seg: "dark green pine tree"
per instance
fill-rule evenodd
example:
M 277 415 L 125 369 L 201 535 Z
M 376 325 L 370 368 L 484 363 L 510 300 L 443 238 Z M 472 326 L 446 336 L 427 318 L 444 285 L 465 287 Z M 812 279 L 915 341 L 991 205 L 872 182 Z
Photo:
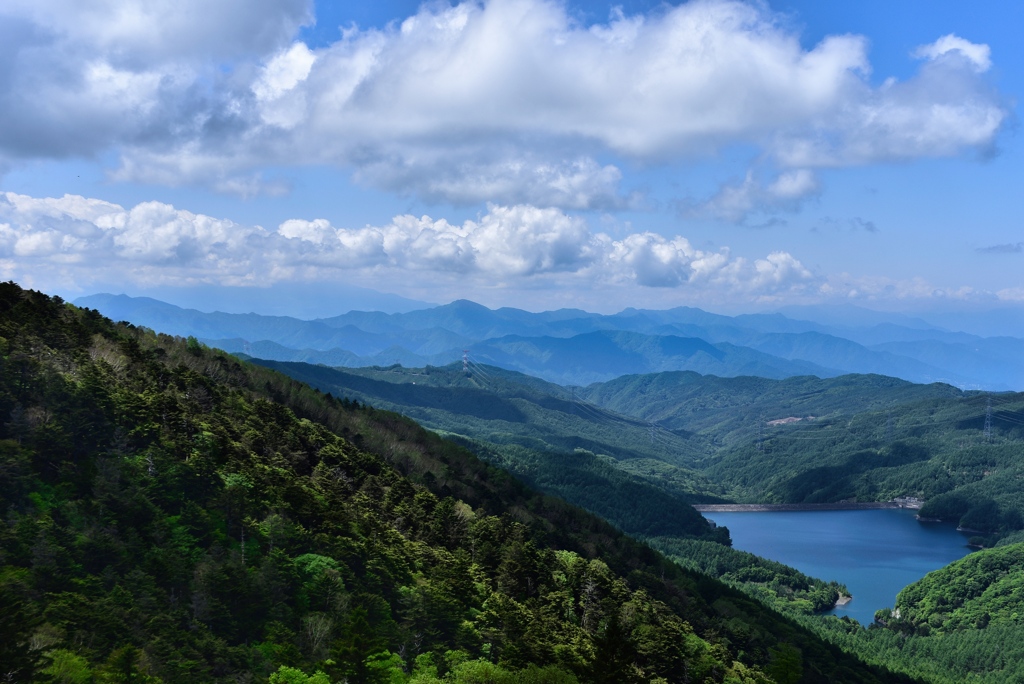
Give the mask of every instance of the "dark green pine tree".
M 27 607 L 27 603 L 21 595 L 16 585 L 11 582 L 0 582 L 0 682 L 33 682 L 39 655 L 31 647 L 29 638 L 35 622 Z

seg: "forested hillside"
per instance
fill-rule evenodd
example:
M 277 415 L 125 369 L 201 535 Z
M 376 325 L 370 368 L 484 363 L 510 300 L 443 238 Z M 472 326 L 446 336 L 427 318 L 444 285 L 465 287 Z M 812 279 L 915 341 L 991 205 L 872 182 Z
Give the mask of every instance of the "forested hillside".
M 892 629 L 916 632 L 921 634 L 942 633 L 1007 624 L 1020 625 L 1024 615 L 1024 544 L 1017 543 L 974 553 L 961 560 L 928 574 L 925 578 L 903 589 L 897 597 L 895 610 L 885 612 L 879 617 Z
M 320 388 L 408 414 L 431 428 L 489 444 L 493 455 L 486 457 L 532 480 L 536 485 L 596 511 L 633 533 L 658 536 L 658 517 L 684 520 L 687 516 L 659 516 L 656 510 L 628 524 L 606 488 L 645 486 L 659 490 L 646 499 L 655 507 L 672 505 L 663 496 L 694 503 L 728 500 L 753 503 L 822 503 L 846 500 L 883 501 L 903 496 L 925 499 L 922 516 L 956 522 L 974 532 L 976 544 L 991 546 L 1002 537 L 1024 527 L 1024 499 L 1018 483 L 1024 472 L 1018 455 L 1024 446 L 1024 394 L 966 392 L 944 384 L 919 385 L 883 376 L 800 377 L 777 380 L 753 377 L 723 378 L 680 372 L 625 377 L 583 388 L 566 388 L 516 373 L 473 364 L 467 377 L 458 364 L 443 368 L 407 369 L 401 368 L 333 369 L 309 364 L 261 362 Z M 573 492 L 569 488 L 584 475 L 594 480 L 587 491 Z
M 713 452 L 712 440 L 692 433 L 667 431 L 652 424 L 602 409 L 576 398 L 579 389 L 564 388 L 520 373 L 469 363 L 469 373 L 459 364 L 442 368 L 407 369 L 402 367 L 339 369 L 296 363 L 255 361 L 327 392 L 402 413 L 464 445 L 483 459 L 515 474 L 534 486 L 592 511 L 634 536 L 639 536 L 683 565 L 725 580 L 778 608 L 810 613 L 830 609 L 845 589 L 835 583 L 807 577 L 792 569 L 730 548 L 727 528 L 712 527 L 688 504 L 722 500 L 712 493 L 721 490 L 693 468 Z
M 300 364 L 279 364 L 281 369 L 327 388 L 416 415 L 430 425 L 447 426 L 457 423 L 464 406 L 476 407 L 464 415 L 464 429 L 482 441 L 467 442 L 487 459 L 514 467 L 542 487 L 557 488 L 583 505 L 596 505 L 564 483 L 580 476 L 574 440 L 615 434 L 623 451 L 609 445 L 588 460 L 636 477 L 649 486 L 686 498 L 697 482 L 749 500 L 816 501 L 852 496 L 870 499 L 903 495 L 928 497 L 923 513 L 980 526 L 996 523 L 975 537 L 977 543 L 1024 541 L 1014 516 L 1020 491 L 1021 395 L 966 393 L 946 385 L 919 385 L 880 376 L 847 376 L 826 380 L 808 377 L 776 381 L 760 378 L 715 378 L 686 372 L 629 377 L 584 388 L 563 388 L 488 367 L 429 369 L 376 368 L 344 371 Z M 824 637 L 876 663 L 939 683 L 1024 681 L 1024 639 L 1018 620 L 1024 609 L 1019 587 L 1017 547 L 972 555 L 907 588 L 897 604 L 900 618 L 882 614 L 887 628 L 864 628 L 849 620 L 807 614 L 830 606 L 842 588 L 710 541 L 669 535 L 648 538 L 649 542 L 685 566 L 710 573 L 792 615 Z M 488 408 L 503 405 L 531 408 L 516 421 L 508 408 L 482 418 Z M 681 442 L 675 466 L 658 449 Z M 530 441 L 546 444 L 544 453 L 529 453 Z M 414 383 L 425 392 L 400 392 L 397 387 Z M 630 413 L 648 427 L 647 434 L 622 413 Z M 515 449 L 482 442 L 488 436 Z M 742 486 L 726 484 L 744 476 Z
M 122 325 L 8 283 L 0 286 L 0 445 L 0 495 L 5 517 L 0 530 L 0 655 L 8 680 L 194 682 L 199 681 L 348 682 L 463 681 L 529 682 L 730 681 L 902 681 L 897 677 L 866 666 L 732 589 L 672 563 L 589 514 L 535 492 L 400 416 L 345 402 L 198 344 Z
M 675 432 L 689 432 L 715 441 L 716 456 L 699 465 L 700 473 L 737 501 L 807 503 L 847 500 L 874 501 L 909 495 L 927 500 L 920 515 L 956 522 L 976 532 L 978 544 L 991 545 L 1000 537 L 1024 527 L 1024 497 L 1019 484 L 1024 468 L 1019 456 L 1024 446 L 1024 394 L 966 392 L 944 384 L 920 385 L 881 376 L 845 376 L 827 379 L 807 377 L 778 381 L 761 378 L 716 378 L 687 373 L 667 373 L 643 376 L 630 376 L 585 388 L 581 395 L 602 407 L 656 423 Z
M 680 536 L 728 541 L 724 530 L 713 530 L 689 503 L 717 501 L 713 486 L 688 466 L 702 458 L 703 442 L 659 429 L 653 435 L 649 423 L 574 401 L 570 390 L 516 373 L 477 366 L 467 375 L 460 366 L 418 369 L 336 369 L 299 363 L 255 361 L 324 391 L 408 415 L 427 427 L 455 439 L 488 461 L 522 477 L 535 486 L 591 510 L 631 534 L 646 536 Z M 675 477 L 656 482 L 634 474 L 623 464 L 636 461 L 656 463 Z
M 877 663 L 886 664 L 938 683 L 958 684 L 965 681 L 993 684 L 1024 681 L 1024 545 L 1019 542 L 973 553 L 929 574 L 900 591 L 894 608 L 877 611 L 877 625 L 868 630 L 834 619 L 819 620 L 815 628 L 823 636 Z

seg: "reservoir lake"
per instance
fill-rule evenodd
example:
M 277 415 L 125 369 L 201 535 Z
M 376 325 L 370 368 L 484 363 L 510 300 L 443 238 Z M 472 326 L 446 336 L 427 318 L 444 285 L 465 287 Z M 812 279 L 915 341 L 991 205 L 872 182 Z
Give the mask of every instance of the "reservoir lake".
M 915 511 L 907 509 L 773 512 L 708 512 L 703 515 L 717 524 L 728 528 L 735 548 L 786 564 L 810 576 L 845 584 L 853 595 L 853 601 L 830 612 L 840 617 L 846 615 L 866 625 L 872 623 L 876 609 L 893 606 L 898 592 L 924 575 L 968 554 L 971 550 L 967 545 L 969 535 L 957 532 L 953 524 L 920 522 L 915 517 Z

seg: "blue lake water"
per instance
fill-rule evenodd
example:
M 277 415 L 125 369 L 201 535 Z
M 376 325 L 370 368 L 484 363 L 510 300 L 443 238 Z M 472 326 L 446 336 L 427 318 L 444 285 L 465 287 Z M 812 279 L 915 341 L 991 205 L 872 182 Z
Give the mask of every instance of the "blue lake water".
M 831 612 L 839 616 L 847 615 L 865 624 L 871 623 L 876 610 L 894 605 L 896 596 L 903 587 L 916 581 L 926 574 L 968 554 L 968 535 L 956 531 L 955 526 L 943 523 L 923 523 L 916 520 L 914 511 L 903 509 L 886 510 L 704 513 L 705 517 L 730 530 L 734 548 L 787 564 L 808 575 L 845 584 L 853 595 L 853 600 Z

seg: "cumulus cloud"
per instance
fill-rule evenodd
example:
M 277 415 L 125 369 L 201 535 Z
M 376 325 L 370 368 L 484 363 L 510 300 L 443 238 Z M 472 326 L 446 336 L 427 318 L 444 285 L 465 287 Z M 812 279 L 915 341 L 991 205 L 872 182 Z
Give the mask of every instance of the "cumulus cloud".
M 450 149 L 422 150 L 413 164 L 401 161 L 398 153 L 367 162 L 358 169 L 356 178 L 372 185 L 405 194 L 414 194 L 431 201 L 447 201 L 459 204 L 478 204 L 498 199 L 512 204 L 527 203 L 571 209 L 601 209 L 610 210 L 639 206 L 644 201 L 638 193 L 625 194 L 620 191 L 621 171 L 614 165 L 601 165 L 587 156 L 574 159 L 546 159 L 541 155 L 520 150 L 503 150 L 509 154 L 503 156 L 500 149 L 460 149 L 454 146 Z
M 753 172 L 749 172 L 741 184 L 723 186 L 715 196 L 703 203 L 686 208 L 686 213 L 700 216 L 704 215 L 736 223 L 744 222 L 751 213 L 759 211 L 795 210 L 808 198 L 818 195 L 820 191 L 820 184 L 815 174 L 807 169 L 795 169 L 783 173 L 770 183 L 765 184 L 756 179 Z
M 264 53 L 277 48 L 290 39 L 299 27 L 312 21 L 312 3 L 307 0 L 223 0 L 213 3 L 202 0 L 149 0 L 134 2 L 115 0 L 97 0 L 86 2 L 75 0 L 5 0 L 2 15 L 5 21 L 25 19 L 49 35 L 52 47 L 63 50 L 76 48 L 98 52 L 128 68 L 145 68 L 155 63 L 218 60 Z
M 913 79 L 902 82 L 889 78 L 877 89 L 870 89 L 863 83 L 853 84 L 850 96 L 838 101 L 827 119 L 809 122 L 807 128 L 790 132 L 780 131 L 771 149 L 778 162 L 788 166 L 823 167 L 912 160 L 917 158 L 950 156 L 969 150 L 986 153 L 994 143 L 995 136 L 1007 119 L 1008 110 L 996 92 L 981 76 L 990 66 L 988 45 L 976 44 L 950 34 L 933 44 L 920 47 L 914 54 L 926 61 Z
M 698 249 L 682 236 L 665 237 L 651 232 L 633 233 L 617 239 L 591 229 L 585 220 L 553 208 L 492 205 L 477 219 L 454 223 L 438 217 L 402 215 L 381 226 L 337 227 L 325 219 L 284 221 L 274 230 L 190 212 L 157 202 L 145 202 L 129 208 L 98 200 L 69 195 L 59 198 L 35 198 L 8 192 L 0 195 L 0 261 L 7 276 L 34 282 L 52 278 L 94 283 L 115 269 L 128 282 L 148 285 L 206 283 L 226 285 L 264 285 L 281 280 L 336 281 L 359 275 L 394 285 L 400 281 L 445 282 L 456 276 L 469 286 L 528 288 L 554 283 L 583 290 L 593 287 L 633 287 L 684 290 L 691 293 L 736 293 L 759 297 L 813 290 L 821 281 L 789 253 L 775 252 L 756 260 L 732 257 L 727 249 L 712 251 Z
M 201 143 L 204 134 L 215 134 L 232 127 L 241 132 L 252 126 L 236 93 L 250 88 L 253 69 L 245 66 L 260 55 L 271 54 L 287 43 L 301 25 L 312 21 L 310 0 L 227 0 L 213 4 L 199 0 L 169 0 L 77 2 L 73 0 L 11 0 L 0 7 L 0 141 L 0 159 L 9 164 L 28 158 L 91 157 L 111 149 L 127 152 L 130 148 L 180 150 Z M 234 70 L 224 71 L 228 64 L 237 65 Z
M 295 40 L 297 27 L 312 20 L 308 0 L 229 0 L 214 6 L 194 0 L 79 3 L 68 0 L 12 0 L 0 12 L 12 38 L 0 46 L 0 108 L 0 155 L 10 159 L 95 154 L 114 148 L 122 156 L 118 178 L 170 184 L 202 181 L 227 191 L 260 192 L 259 172 L 267 166 L 330 164 L 352 170 L 362 182 L 442 201 L 613 209 L 636 202 L 622 178 L 625 163 L 655 164 L 704 157 L 736 143 L 757 147 L 781 175 L 766 188 L 722 189 L 721 211 L 735 217 L 745 203 L 787 206 L 814 192 L 814 168 L 952 155 L 989 148 L 1008 116 L 1007 107 L 985 78 L 991 63 L 988 47 L 951 34 L 913 52 L 922 66 L 913 78 L 871 86 L 865 38 L 831 35 L 809 49 L 766 5 L 724 0 L 695 0 L 640 16 L 614 12 L 608 21 L 588 26 L 576 20 L 565 4 L 551 0 L 519 0 L 426 4 L 406 20 L 383 29 L 348 28 L 337 42 L 315 50 Z
M 31 282 L 49 277 L 48 268 L 57 267 L 53 277 L 88 281 L 110 276 L 106 269 L 121 269 L 128 280 L 136 282 L 170 282 L 211 281 L 244 283 L 257 273 L 262 249 L 269 236 L 262 228 L 240 226 L 230 221 L 184 211 L 158 202 L 144 202 L 130 209 L 103 201 L 68 195 L 61 198 L 34 198 L 12 193 L 2 193 L 0 202 L 0 259 L 14 257 L 17 271 L 11 277 L 28 277 Z
M 976 72 L 985 72 L 991 67 L 990 48 L 986 45 L 974 44 L 954 34 L 949 34 L 939 39 L 934 43 L 918 47 L 913 53 L 915 57 L 931 60 L 937 60 L 952 56 L 969 61 Z

